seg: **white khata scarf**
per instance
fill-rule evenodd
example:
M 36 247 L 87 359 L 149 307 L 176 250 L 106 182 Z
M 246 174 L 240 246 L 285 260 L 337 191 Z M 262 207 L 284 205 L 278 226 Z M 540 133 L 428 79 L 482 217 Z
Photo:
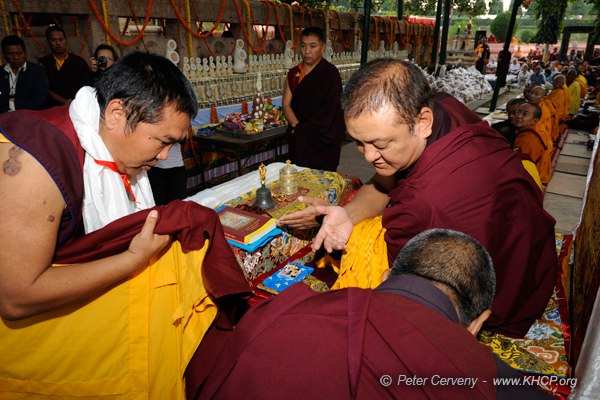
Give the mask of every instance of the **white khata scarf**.
M 155 205 L 149 180 L 145 171 L 131 178 L 119 173 L 112 157 L 99 134 L 100 109 L 97 101 L 95 89 L 88 87 L 83 87 L 76 95 L 69 108 L 69 114 L 82 146 L 85 151 L 85 156 L 83 172 L 84 184 L 83 217 L 85 232 L 89 233 L 99 229 L 117 219 L 143 209 L 149 208 Z

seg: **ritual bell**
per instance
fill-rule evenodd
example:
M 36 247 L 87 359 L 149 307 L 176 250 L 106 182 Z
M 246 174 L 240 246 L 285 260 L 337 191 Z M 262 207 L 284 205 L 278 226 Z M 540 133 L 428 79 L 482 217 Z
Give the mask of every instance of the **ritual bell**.
M 263 209 L 267 209 L 274 208 L 275 204 L 272 198 L 271 190 L 266 187 L 266 179 L 267 169 L 263 162 L 258 168 L 259 172 L 261 186 L 257 189 L 256 194 L 255 200 L 253 204 L 255 206 Z
M 264 186 L 259 187 L 256 192 L 256 197 L 253 205 L 260 208 L 265 209 L 270 209 L 275 207 L 275 204 L 272 198 L 271 190 Z

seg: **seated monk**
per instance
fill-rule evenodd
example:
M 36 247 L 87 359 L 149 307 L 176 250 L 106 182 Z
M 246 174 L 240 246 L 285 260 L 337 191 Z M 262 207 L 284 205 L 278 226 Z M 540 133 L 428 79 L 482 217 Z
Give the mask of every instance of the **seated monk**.
M 541 180 L 544 184 L 549 181 L 551 173 L 551 163 L 547 156 L 546 145 L 543 138 L 533 129 L 541 116 L 542 112 L 539 106 L 529 103 L 525 103 L 520 106 L 515 117 L 515 125 L 517 134 L 514 147 L 515 151 L 523 153 L 536 165 Z
M 581 91 L 581 86 L 577 79 L 577 71 L 573 70 L 569 70 L 566 75 L 566 82 L 568 89 L 570 101 L 569 106 L 569 115 L 575 115 L 579 111 L 581 103 L 581 99 L 580 95 Z
M 507 120 L 495 123 L 491 125 L 493 129 L 497 131 L 506 138 L 509 143 L 511 148 L 513 148 L 516 135 L 514 124 L 514 120 L 515 114 L 518 109 L 520 105 L 528 101 L 523 98 L 513 98 L 508 101 L 506 105 Z
M 586 78 L 585 77 L 579 70 L 575 68 L 574 70 L 578 73 L 575 79 L 580 85 L 580 97 L 582 100 L 586 98 L 587 92 L 588 83 Z
M 70 105 L 42 111 L 17 111 L 0 116 L 0 159 L 4 165 L 0 177 L 0 243 L 0 355 L 0 399 L 128 398 L 145 399 L 184 399 L 184 370 L 217 313 L 216 304 L 229 295 L 249 290 L 214 211 L 193 203 L 179 201 L 156 209 L 146 172 L 160 160 L 166 160 L 173 144 L 186 138 L 198 104 L 192 87 L 177 67 L 163 57 L 142 53 L 133 53 L 118 61 L 97 80 L 95 88 L 82 87 Z
M 446 228 L 465 232 L 481 242 L 491 254 L 499 283 L 490 318 L 485 323 L 490 330 L 512 336 L 523 336 L 537 317 L 543 313 L 554 287 L 556 274 L 556 257 L 553 218 L 543 209 L 541 192 L 503 137 L 451 95 L 433 92 L 421 70 L 414 65 L 397 60 L 382 59 L 373 61 L 360 68 L 347 83 L 341 100 L 348 133 L 356 142 L 359 150 L 376 169 L 373 178 L 359 189 L 352 201 L 343 207 L 329 206 L 323 201 L 310 198 L 299 199 L 309 204 L 306 209 L 281 217 L 278 223 L 300 228 L 317 227 L 323 215 L 322 224 L 313 242 L 313 249 L 324 247 L 327 252 L 344 249 L 336 287 L 356 286 L 373 288 L 381 282 L 381 274 L 392 262 L 407 242 L 418 233 L 431 228 Z
M 555 108 L 551 101 L 546 96 L 546 92 L 543 87 L 536 85 L 532 85 L 529 89 L 525 91 L 525 96 L 529 103 L 538 105 L 542 112 L 541 116 L 533 128 L 544 140 L 546 147 L 546 154 L 545 156 L 549 161 L 551 169 L 551 162 L 554 152 L 554 138 L 557 138 L 559 130 L 557 113 Z M 545 185 L 549 181 L 551 173 L 549 170 L 548 174 L 541 174 L 542 181 Z
M 549 399 L 553 398 L 533 385 L 524 384 L 523 376 L 499 359 L 474 338 L 490 312 L 495 285 L 495 278 L 491 258 L 481 244 L 465 234 L 449 230 L 436 229 L 423 232 L 409 241 L 400 252 L 391 270 L 387 270 L 383 282 L 375 289 L 351 288 L 315 294 L 306 284 L 296 284 L 278 295 L 259 304 L 250 310 L 236 329 L 199 395 L 199 399 L 487 399 Z M 439 385 L 440 377 L 466 379 L 461 384 Z M 498 377 L 515 380 L 511 385 L 494 385 L 493 380 Z
M 553 84 L 553 88 L 547 97 L 554 106 L 559 124 L 564 122 L 569 119 L 569 108 L 570 96 L 565 85 L 566 81 L 566 76 L 559 74 L 554 76 L 552 83 Z M 556 130 L 557 135 L 553 135 L 553 141 L 556 142 L 559 136 L 560 130 Z

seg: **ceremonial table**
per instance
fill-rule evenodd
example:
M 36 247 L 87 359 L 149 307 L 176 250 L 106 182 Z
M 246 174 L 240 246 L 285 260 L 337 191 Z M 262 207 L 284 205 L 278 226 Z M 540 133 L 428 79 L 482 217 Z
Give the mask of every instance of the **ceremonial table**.
M 278 218 L 288 213 L 302 209 L 305 205 L 297 200 L 298 196 L 320 197 L 326 200 L 332 205 L 345 205 L 351 200 L 361 184 L 358 178 L 333 172 L 301 168 L 297 175 L 299 189 L 297 194 L 289 196 L 281 194 L 278 181 L 279 171 L 285 164 L 277 162 L 267 165 L 266 185 L 271 189 L 276 206 L 270 210 L 265 210 L 274 218 Z M 295 260 L 303 264 L 309 263 L 314 259 L 314 254 L 310 248 L 311 239 L 316 232 L 312 230 L 297 230 L 283 227 L 283 233 L 264 246 L 253 252 L 247 252 L 239 248 L 232 246 L 235 255 L 247 279 L 251 282 L 277 268 L 287 261 Z M 214 209 L 224 203 L 233 207 L 253 204 L 255 192 L 260 185 L 260 181 L 257 170 L 228 182 L 200 192 L 187 199 Z
M 241 174 L 242 168 L 251 165 L 273 158 L 277 161 L 281 161 L 284 151 L 283 147 L 286 143 L 286 138 L 287 126 L 282 126 L 269 129 L 252 135 L 223 132 L 218 132 L 211 135 L 203 135 L 195 134 L 194 139 L 197 143 L 200 152 L 215 151 L 222 152 L 233 155 L 236 167 L 231 173 L 238 177 Z M 267 150 L 267 146 L 270 142 L 274 143 L 273 155 L 267 154 L 261 158 L 254 157 L 250 156 L 243 160 L 243 154 L 261 154 Z M 205 167 L 202 161 L 203 157 L 200 157 L 200 168 L 204 171 Z M 205 179 L 203 174 L 201 184 L 205 185 Z

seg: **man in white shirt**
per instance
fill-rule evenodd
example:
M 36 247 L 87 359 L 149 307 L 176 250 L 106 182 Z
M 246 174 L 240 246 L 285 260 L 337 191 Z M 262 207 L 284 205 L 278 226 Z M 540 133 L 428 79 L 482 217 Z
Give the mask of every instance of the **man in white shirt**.
M 27 109 L 38 110 L 42 108 L 46 100 L 48 92 L 48 82 L 43 68 L 39 65 L 27 62 L 27 54 L 25 44 L 23 40 L 17 36 L 10 35 L 3 38 L 1 44 L 3 57 L 6 62 L 0 69 L 0 113 L 22 109 Z
M 511 64 L 510 62 L 508 73 L 512 75 L 518 75 L 519 72 L 521 67 L 520 66 L 516 58 L 513 58 Z

